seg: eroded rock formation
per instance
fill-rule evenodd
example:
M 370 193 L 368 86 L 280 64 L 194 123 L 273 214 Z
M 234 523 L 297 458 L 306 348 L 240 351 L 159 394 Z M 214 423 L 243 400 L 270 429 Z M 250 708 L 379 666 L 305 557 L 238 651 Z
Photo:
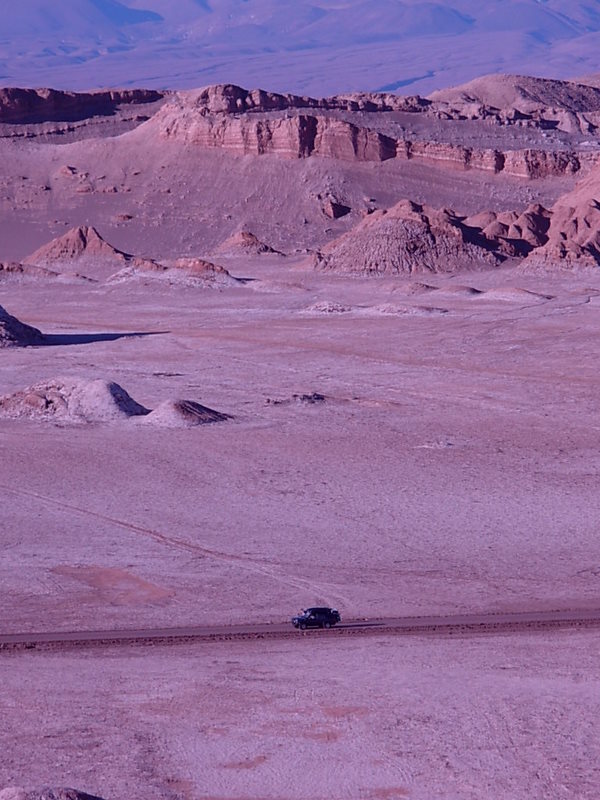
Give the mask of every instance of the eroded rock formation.
M 11 347 L 21 347 L 42 344 L 44 338 L 42 333 L 36 328 L 28 325 L 11 315 L 0 305 L 0 348 Z
M 87 93 L 79 93 L 49 89 L 3 88 L 0 92 L 0 123 L 21 124 L 51 121 L 77 121 L 96 116 L 107 116 L 113 114 L 120 105 L 141 105 L 155 103 L 163 99 L 166 93 L 156 91 L 139 89 L 102 91 Z
M 451 272 L 461 269 L 485 265 L 494 267 L 501 259 L 489 246 L 485 237 L 464 225 L 462 219 L 449 210 L 437 210 L 408 201 L 402 201 L 387 211 L 378 211 L 366 217 L 354 228 L 323 249 L 315 258 L 315 266 L 320 269 L 367 274 L 399 274 Z
M 380 162 L 396 158 L 421 161 L 443 166 L 482 170 L 529 178 L 539 178 L 573 174 L 581 169 L 581 155 L 569 149 L 555 150 L 534 147 L 507 149 L 465 146 L 450 140 L 436 141 L 408 136 L 402 127 L 385 125 L 375 112 L 400 111 L 430 115 L 442 119 L 488 119 L 481 107 L 477 113 L 472 108 L 462 116 L 446 103 L 437 104 L 417 98 L 402 98 L 391 95 L 364 95 L 317 99 L 269 93 L 258 90 L 250 92 L 239 87 L 227 85 L 208 87 L 200 91 L 176 94 L 166 103 L 150 123 L 157 127 L 161 137 L 205 148 L 218 148 L 237 155 L 258 155 L 273 154 L 288 158 L 326 157 L 345 161 Z M 364 112 L 350 118 L 348 111 Z

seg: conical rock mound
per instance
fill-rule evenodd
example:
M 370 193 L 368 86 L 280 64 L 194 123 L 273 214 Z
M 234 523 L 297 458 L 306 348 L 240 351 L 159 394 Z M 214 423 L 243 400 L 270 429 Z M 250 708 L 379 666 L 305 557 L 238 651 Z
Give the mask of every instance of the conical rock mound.
M 236 255 L 239 254 L 255 255 L 272 254 L 284 255 L 256 237 L 256 235 L 249 231 L 239 231 L 228 238 L 218 247 L 217 252 L 224 254 Z
M 37 250 L 26 259 L 25 263 L 40 266 L 48 266 L 85 258 L 93 258 L 105 260 L 117 260 L 121 261 L 130 259 L 129 254 L 122 252 L 105 241 L 95 228 L 90 226 L 81 226 L 72 229 L 63 235 L 54 239 Z
M 106 422 L 149 414 L 149 410 L 138 403 L 117 383 L 101 380 L 92 380 L 54 379 L 47 382 L 34 385 L 16 393 L 0 397 L 0 417 L 25 418 L 63 422 L 83 423 Z
M 38 345 L 43 343 L 43 334 L 37 329 L 22 322 L 15 317 L 11 315 L 0 305 L 0 348 Z
M 364 218 L 357 226 L 328 245 L 317 255 L 315 264 L 317 268 L 349 273 L 378 274 L 449 273 L 464 269 L 485 265 L 494 266 L 501 260 L 480 232 L 463 225 L 463 219 L 449 210 L 437 210 L 408 201 L 402 201 L 389 210 L 377 212 Z
M 229 420 L 230 416 L 206 407 L 194 401 L 181 399 L 164 401 L 146 417 L 146 422 L 160 427 L 190 427 Z

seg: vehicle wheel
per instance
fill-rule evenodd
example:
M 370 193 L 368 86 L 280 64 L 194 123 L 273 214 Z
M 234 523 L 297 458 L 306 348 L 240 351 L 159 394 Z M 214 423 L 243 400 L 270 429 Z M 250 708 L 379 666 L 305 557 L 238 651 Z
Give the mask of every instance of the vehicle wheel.
M 306 628 L 307 627 L 305 623 L 301 623 L 300 626 L 299 626 L 301 630 L 305 630 Z
M 327 622 L 325 622 L 323 627 L 329 629 L 327 628 L 331 628 L 331 623 Z

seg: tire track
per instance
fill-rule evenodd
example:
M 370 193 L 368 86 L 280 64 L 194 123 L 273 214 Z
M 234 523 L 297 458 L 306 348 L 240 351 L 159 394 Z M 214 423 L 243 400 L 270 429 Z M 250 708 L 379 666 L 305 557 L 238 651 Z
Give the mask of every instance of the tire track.
M 325 603 L 329 599 L 335 599 L 338 604 L 344 605 L 350 602 L 347 598 L 329 589 L 330 584 L 322 584 L 284 574 L 278 574 L 276 568 L 261 560 L 246 556 L 225 553 L 176 537 L 167 535 L 153 529 L 134 524 L 114 517 L 77 506 L 36 492 L 0 485 L 0 490 L 16 496 L 24 497 L 80 515 L 103 521 L 132 533 L 143 536 L 167 547 L 202 556 L 223 563 L 236 566 L 247 571 L 267 577 L 275 581 L 302 591 L 316 592 Z

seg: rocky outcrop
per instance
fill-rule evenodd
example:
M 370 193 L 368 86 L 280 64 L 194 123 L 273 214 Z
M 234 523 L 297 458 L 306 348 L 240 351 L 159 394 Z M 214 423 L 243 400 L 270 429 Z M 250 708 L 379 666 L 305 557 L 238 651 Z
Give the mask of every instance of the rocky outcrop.
M 545 248 L 549 242 L 551 226 L 555 224 L 553 212 L 538 204 L 532 204 L 521 212 L 484 212 L 468 217 L 462 216 L 449 209 L 435 209 L 405 200 L 387 211 L 374 212 L 353 229 L 332 242 L 315 256 L 315 267 L 342 272 L 356 272 L 366 274 L 388 274 L 440 272 L 453 272 L 476 267 L 494 266 L 509 258 L 522 259 Z
M 353 229 L 324 248 L 315 258 L 315 267 L 344 273 L 381 274 L 445 273 L 482 266 L 495 266 L 502 258 L 489 247 L 485 238 L 478 232 L 465 226 L 462 219 L 449 210 L 437 210 L 408 201 L 402 201 L 388 211 L 378 211 L 365 218 Z
M 568 268 L 582 266 L 597 269 L 600 264 L 600 168 L 597 168 L 573 190 L 559 199 L 552 209 L 544 243 L 531 251 L 524 264 L 524 269 L 531 269 L 541 266 L 562 266 Z
M 520 213 L 514 212 L 486 212 L 470 217 L 461 219 L 461 224 L 469 229 L 474 236 L 482 236 L 486 239 L 488 247 L 498 253 L 510 257 L 522 257 L 527 255 L 534 249 L 542 246 L 547 242 L 552 212 L 538 204 L 533 204 Z
M 31 124 L 52 121 L 78 121 L 97 116 L 108 116 L 114 114 L 118 107 L 126 105 L 141 105 L 159 102 L 165 97 L 165 93 L 156 91 L 138 89 L 134 90 L 117 90 L 80 93 L 47 89 L 2 88 L 0 92 L 0 123 L 21 124 Z
M 388 93 L 365 93 L 347 94 L 323 98 L 318 98 L 269 92 L 261 89 L 248 90 L 232 84 L 218 84 L 191 91 L 178 93 L 174 100 L 180 107 L 193 108 L 201 114 L 241 114 L 249 112 L 260 113 L 301 109 L 311 109 L 349 111 L 403 111 L 419 113 L 433 105 L 428 99 L 417 96 L 401 96 Z
M 464 169 L 474 169 L 532 179 L 575 174 L 581 169 L 580 158 L 573 152 L 529 149 L 502 151 L 495 149 L 478 149 L 457 144 L 403 140 L 397 143 L 397 157 L 409 160 L 415 160 L 436 165 Z
M 22 347 L 42 344 L 44 338 L 42 333 L 37 329 L 22 322 L 15 317 L 11 315 L 0 305 L 0 348 L 13 347 Z
M 189 109 L 182 113 L 170 109 L 157 115 L 162 137 L 207 148 L 220 148 L 239 155 L 255 155 L 274 154 L 289 158 L 304 158 L 315 155 L 350 161 L 382 161 L 396 157 L 396 143 L 394 139 L 367 128 L 363 128 L 343 120 L 304 114 L 272 118 L 257 118 L 250 115 L 229 117 L 225 115 L 211 116 L 196 114 Z
M 505 151 L 489 148 L 475 148 L 453 143 L 410 138 L 404 132 L 394 135 L 377 130 L 377 121 L 364 114 L 353 121 L 331 112 L 338 110 L 348 110 L 352 105 L 350 96 L 320 100 L 268 93 L 258 90 L 251 92 L 232 86 L 207 87 L 199 93 L 183 93 L 176 96 L 160 110 L 150 124 L 157 126 L 160 137 L 205 148 L 218 148 L 237 155 L 259 155 L 272 154 L 294 159 L 318 156 L 353 162 L 380 162 L 396 158 L 421 161 L 444 167 L 475 169 L 527 178 L 539 178 L 574 174 L 581 169 L 581 161 L 577 154 L 570 151 L 554 151 L 534 148 Z M 376 111 L 390 111 L 403 104 L 415 112 L 440 114 L 430 105 L 419 106 L 415 98 L 396 98 L 397 104 L 392 102 L 393 96 L 361 95 L 354 105 Z
M 433 92 L 428 99 L 434 103 L 447 103 L 454 106 L 474 105 L 486 108 L 509 111 L 515 111 L 528 115 L 552 109 L 575 113 L 600 111 L 600 88 L 577 82 L 517 75 L 494 74 L 481 77 L 462 85 Z

